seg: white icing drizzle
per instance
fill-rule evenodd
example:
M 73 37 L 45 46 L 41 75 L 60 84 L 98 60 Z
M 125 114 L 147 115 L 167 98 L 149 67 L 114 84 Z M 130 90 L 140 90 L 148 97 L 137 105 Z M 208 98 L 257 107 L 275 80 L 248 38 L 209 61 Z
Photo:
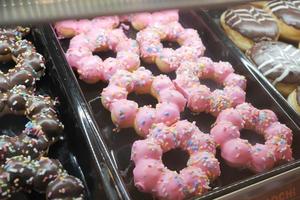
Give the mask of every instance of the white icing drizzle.
M 263 68 L 269 66 L 267 65 L 274 63 L 278 63 L 270 69 L 262 73 L 265 77 L 266 76 L 277 70 L 281 68 L 283 72 L 282 73 L 282 74 L 273 81 L 272 84 L 275 85 L 287 77 L 291 71 L 300 71 L 300 53 L 299 49 L 296 48 L 291 45 L 287 45 L 285 48 L 281 48 L 277 45 L 273 45 L 272 47 L 272 51 L 275 52 L 279 52 L 280 54 L 275 57 L 273 56 L 269 53 L 264 53 L 267 55 L 263 55 L 269 57 L 269 59 L 268 59 L 258 66 L 258 69 L 262 71 Z
M 282 1 L 275 0 L 273 1 L 269 1 L 271 2 L 267 3 L 267 7 L 273 12 L 274 12 L 285 9 L 291 9 L 298 10 L 300 13 L 300 1 L 298 0 Z
M 236 26 L 244 21 L 248 21 L 260 23 L 266 21 L 275 21 L 275 19 L 271 18 L 273 17 L 264 11 L 264 10 L 256 8 L 252 6 L 250 9 L 246 9 L 242 8 L 241 9 L 229 10 L 225 15 L 225 17 L 232 15 L 227 21 L 227 23 L 231 23 L 231 21 L 235 20 L 237 21 L 232 24 L 232 27 Z

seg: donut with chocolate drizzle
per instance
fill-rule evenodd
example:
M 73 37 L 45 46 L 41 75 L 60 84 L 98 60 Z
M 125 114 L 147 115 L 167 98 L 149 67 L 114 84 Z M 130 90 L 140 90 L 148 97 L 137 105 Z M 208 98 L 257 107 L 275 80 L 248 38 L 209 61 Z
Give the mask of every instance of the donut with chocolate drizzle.
M 77 199 L 79 200 L 84 199 L 84 187 L 81 181 L 77 178 L 68 174 L 59 161 L 45 157 L 43 157 L 36 159 L 32 159 L 29 157 L 21 156 L 17 156 L 7 160 L 5 164 L 1 167 L 0 172 L 0 200 L 8 199 L 15 193 L 25 189 L 31 189 L 40 193 L 46 193 L 46 199 Z

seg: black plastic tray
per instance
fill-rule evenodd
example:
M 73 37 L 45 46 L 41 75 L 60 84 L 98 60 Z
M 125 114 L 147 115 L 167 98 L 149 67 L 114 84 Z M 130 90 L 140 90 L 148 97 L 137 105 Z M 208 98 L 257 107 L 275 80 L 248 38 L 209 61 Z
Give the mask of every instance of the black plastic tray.
M 294 133 L 293 153 L 295 161 L 277 167 L 265 173 L 255 175 L 246 170 L 238 170 L 227 166 L 218 152 L 217 156 L 221 163 L 222 175 L 211 185 L 215 189 L 196 199 L 209 199 L 218 197 L 283 172 L 300 165 L 300 145 L 296 143 L 300 140 L 299 133 L 299 128 L 289 115 L 270 94 L 261 82 L 257 79 L 249 68 L 244 66 L 239 57 L 231 48 L 226 46 L 222 40 L 216 35 L 211 27 L 212 22 L 208 20 L 206 15 L 199 15 L 197 11 L 180 12 L 180 21 L 186 27 L 194 28 L 198 30 L 204 43 L 207 48 L 206 55 L 216 61 L 220 60 L 229 61 L 234 67 L 237 73 L 245 75 L 248 81 L 247 92 L 247 101 L 259 108 L 267 108 L 273 110 L 277 115 L 280 121 L 292 129 Z M 132 173 L 133 165 L 130 161 L 131 147 L 134 141 L 140 139 L 135 133 L 133 129 L 124 129 L 117 133 L 113 132 L 114 126 L 110 118 L 110 113 L 102 107 L 99 97 L 102 90 L 107 84 L 101 83 L 90 85 L 75 79 L 71 81 L 78 82 L 80 88 L 89 104 L 88 106 L 92 114 L 91 118 L 99 132 L 99 137 L 105 142 L 102 147 L 104 156 L 113 173 L 113 178 L 118 188 L 121 199 L 153 199 L 151 195 L 139 192 L 132 184 Z M 196 123 L 202 131 L 208 132 L 215 118 L 207 114 L 193 115 L 187 109 L 182 115 L 182 119 L 187 119 L 190 121 L 196 121 Z M 65 62 L 64 53 L 68 46 L 69 40 L 61 40 L 59 41 L 48 42 L 52 54 L 56 54 L 61 57 L 60 61 L 66 71 L 71 72 L 71 67 Z M 170 168 L 177 169 L 182 164 L 175 161 L 186 159 L 185 155 L 179 156 L 173 152 L 168 155 L 165 161 Z M 130 95 L 131 99 L 137 100 L 140 106 L 142 105 L 155 103 L 154 99 L 147 96 L 140 96 Z M 53 28 L 49 26 L 45 26 L 43 31 L 48 41 L 57 40 Z M 246 131 L 242 133 L 244 138 L 250 139 L 250 142 L 261 141 L 256 135 Z M 144 65 L 155 74 L 158 74 L 158 69 L 154 66 Z M 130 31 L 128 36 L 134 36 L 134 32 Z M 174 79 L 174 72 L 168 75 Z M 216 86 L 208 82 L 207 84 L 211 86 Z
M 300 125 L 300 116 L 290 105 L 284 97 L 268 80 L 257 68 L 255 64 L 233 43 L 228 37 L 223 30 L 220 23 L 220 17 L 225 10 L 224 8 L 222 9 L 218 9 L 210 10 L 204 13 L 204 12 L 198 13 L 203 16 L 207 15 L 206 16 L 206 17 L 210 24 L 212 22 L 211 26 L 218 38 L 224 42 L 235 54 L 239 56 L 240 62 L 241 62 L 247 67 L 251 70 L 252 70 L 254 74 L 262 83 L 269 91 L 280 104 L 290 115 L 298 125 L 299 127 Z
M 65 139 L 54 144 L 50 148 L 48 157 L 58 159 L 69 173 L 79 178 L 83 181 L 85 188 L 85 195 L 86 199 L 95 199 L 95 197 L 105 196 L 103 187 L 102 187 L 100 174 L 105 168 L 101 166 L 95 154 L 96 153 L 89 141 L 93 139 L 93 135 L 88 131 L 89 127 L 88 120 L 80 113 L 84 113 L 85 109 L 82 105 L 70 97 L 70 92 L 75 89 L 71 87 L 67 88 L 59 71 L 60 67 L 54 64 L 51 56 L 48 52 L 48 49 L 43 44 L 41 36 L 37 28 L 33 28 L 31 34 L 26 38 L 34 43 L 39 53 L 44 55 L 46 62 L 46 74 L 37 84 L 37 93 L 49 95 L 53 98 L 58 98 L 60 105 L 57 107 L 59 116 L 65 127 L 64 132 Z M 24 128 L 28 120 L 24 117 L 16 116 L 4 116 L 1 118 L 0 129 L 1 134 L 13 136 L 21 132 Z M 24 200 L 27 199 L 45 199 L 45 194 L 40 194 L 33 192 L 30 194 L 20 192 L 13 196 L 12 199 Z M 14 67 L 14 63 L 1 63 L 1 70 L 6 70 L 10 67 Z M 72 95 L 76 96 L 75 91 Z

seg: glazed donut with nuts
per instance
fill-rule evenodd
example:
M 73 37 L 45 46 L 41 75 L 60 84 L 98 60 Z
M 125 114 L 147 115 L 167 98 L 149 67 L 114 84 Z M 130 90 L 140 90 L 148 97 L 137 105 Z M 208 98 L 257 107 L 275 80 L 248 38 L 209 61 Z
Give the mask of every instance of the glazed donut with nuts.
M 77 178 L 68 174 L 63 168 L 61 164 L 58 160 L 51 159 L 44 157 L 39 158 L 35 160 L 29 157 L 21 156 L 17 156 L 7 160 L 1 168 L 0 173 L 0 199 L 3 200 L 10 198 L 13 194 L 23 190 L 29 191 L 32 190 L 36 191 L 40 193 L 46 193 L 46 200 L 57 199 L 73 199 L 84 200 L 84 187 L 81 181 Z

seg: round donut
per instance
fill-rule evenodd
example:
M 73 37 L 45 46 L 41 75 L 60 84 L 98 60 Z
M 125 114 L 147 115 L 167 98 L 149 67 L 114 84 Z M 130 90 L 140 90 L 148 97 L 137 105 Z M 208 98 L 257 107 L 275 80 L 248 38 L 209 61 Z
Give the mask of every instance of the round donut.
M 112 77 L 107 88 L 102 91 L 101 97 L 103 106 L 107 109 L 111 111 L 112 122 L 119 128 L 123 128 L 134 127 L 136 131 L 140 136 L 145 137 L 148 133 L 153 123 L 163 123 L 170 125 L 179 120 L 180 114 L 185 108 L 186 101 L 184 97 L 177 91 L 172 82 L 167 76 L 161 75 L 154 77 L 151 72 L 142 67 L 133 72 L 129 72 L 125 70 L 118 70 Z M 158 103 L 155 108 L 151 108 L 151 106 L 146 106 L 139 108 L 137 103 L 127 99 L 127 95 L 131 92 L 135 92 L 138 94 L 150 94 L 158 100 Z
M 189 198 L 197 195 L 201 195 L 209 189 L 209 181 L 217 178 L 220 174 L 220 169 L 218 160 L 215 158 L 216 148 L 214 141 L 209 134 L 205 134 L 200 131 L 194 123 L 193 124 L 185 120 L 177 122 L 171 126 L 160 123 L 155 125 L 151 128 L 147 139 L 135 141 L 132 147 L 131 160 L 135 163 L 135 167 L 133 171 L 135 186 L 142 192 L 152 193 L 157 199 L 171 200 L 176 199 L 180 200 Z M 176 171 L 172 171 L 163 165 L 162 160 L 162 154 L 176 148 L 179 148 L 185 151 L 189 154 L 189 159 L 187 163 L 187 167 L 183 169 L 178 173 Z
M 5 93 L 0 93 L 0 116 L 9 114 L 18 115 L 24 115 L 31 121 L 26 124 L 26 129 L 33 134 L 34 130 L 41 130 L 36 132 L 36 134 L 45 134 L 50 142 L 53 142 L 57 140 L 62 136 L 63 126 L 59 120 L 55 109 L 56 101 L 53 101 L 50 97 L 38 95 L 34 95 L 31 91 L 28 91 L 26 87 L 22 85 L 19 85 Z
M 43 56 L 36 52 L 35 47 L 29 41 L 25 40 L 18 40 L 15 36 L 13 37 L 5 35 L 0 35 L 0 61 L 7 61 L 12 60 L 16 63 L 15 68 L 9 69 L 7 73 L 0 72 L 0 91 L 5 92 L 11 89 L 16 85 L 24 85 L 30 89 L 34 89 L 36 81 L 40 79 L 44 74 L 45 69 L 44 60 Z
M 59 39 L 74 37 L 76 35 L 89 32 L 90 30 L 97 29 L 111 29 L 116 28 L 119 24 L 119 17 L 117 16 L 104 16 L 100 17 L 97 17 L 91 20 L 86 19 L 76 20 L 66 20 L 54 23 L 54 27 L 55 29 Z
M 77 70 L 80 79 L 88 83 L 95 83 L 99 81 L 108 81 L 115 72 L 120 69 L 125 69 L 131 71 L 135 70 L 140 66 L 139 53 L 139 48 L 137 42 L 134 40 L 127 38 L 123 31 L 120 29 L 107 30 L 103 29 L 95 29 L 85 34 L 80 34 L 71 39 L 69 48 L 66 53 L 66 57 L 69 64 Z M 110 57 L 103 61 L 100 57 L 93 55 L 93 52 L 101 52 L 111 50 L 117 53 L 116 58 Z
M 227 62 L 214 62 L 209 58 L 205 57 L 201 57 L 195 62 L 183 62 L 177 70 L 176 73 L 176 79 L 173 81 L 178 91 L 183 94 L 187 101 L 187 107 L 193 112 L 198 113 L 203 112 L 210 113 L 215 116 L 220 112 L 225 109 L 233 107 L 244 102 L 245 102 L 245 95 L 246 81 L 245 77 L 234 73 L 234 70 L 231 65 Z M 210 79 L 224 86 L 223 90 L 217 89 L 212 91 L 206 86 L 201 83 L 201 79 Z
M 221 24 L 224 30 L 228 36 L 238 47 L 244 51 L 252 47 L 254 43 L 265 40 L 278 40 L 280 34 L 278 26 L 276 21 L 270 14 L 263 10 L 255 7 L 251 5 L 240 5 L 242 6 L 237 6 L 225 11 L 221 17 Z
M 264 5 L 264 9 L 272 15 L 276 20 L 278 24 L 280 32 L 280 37 L 283 39 L 291 41 L 298 42 L 300 41 L 300 2 L 297 0 L 291 0 L 287 1 L 279 0 L 271 0 L 273 1 L 269 1 Z
M 256 173 L 263 172 L 272 168 L 273 166 L 281 161 L 289 161 L 293 159 L 291 146 L 293 134 L 289 128 L 279 122 L 274 112 L 270 110 L 260 110 L 247 103 L 237 105 L 236 109 L 231 108 L 221 112 L 217 118 L 215 125 L 210 132 L 216 143 L 220 146 L 222 158 L 227 161 L 229 166 L 247 168 Z M 263 135 L 265 139 L 265 143 L 252 145 L 246 140 L 240 138 L 240 129 L 248 129 L 253 130 L 259 134 Z
M 136 38 L 139 44 L 141 53 L 141 58 L 144 62 L 149 63 L 156 63 L 157 67 L 163 72 L 167 73 L 173 71 L 175 71 L 183 60 L 194 60 L 203 55 L 205 50 L 205 48 L 196 30 L 192 29 L 184 29 L 179 22 L 173 22 L 166 24 L 161 24 L 157 23 L 139 32 L 138 33 Z M 161 41 L 177 42 L 180 46 L 179 48 L 175 50 L 171 48 L 164 48 Z
M 300 113 L 300 88 L 299 86 L 291 93 L 290 93 L 287 100 L 288 100 L 288 102 L 299 115 Z
M 131 23 L 132 27 L 137 30 L 141 30 L 153 24 L 158 23 L 167 24 L 171 22 L 174 22 L 179 20 L 179 15 L 178 10 L 166 10 L 164 11 L 160 11 L 151 13 L 145 12 L 133 14 L 129 15 L 127 18 L 123 18 L 125 22 L 126 21 L 132 22 Z
M 256 65 L 258 69 L 278 90 L 282 94 L 286 97 L 300 84 L 300 50 L 292 45 L 281 42 L 264 41 L 264 42 L 257 43 L 250 49 L 245 53 Z
M 0 191 L 1 189 L 0 199 L 9 199 L 13 194 L 18 192 L 22 190 L 28 191 L 28 189 L 32 189 L 40 193 L 46 193 L 47 199 L 84 199 L 84 187 L 81 181 L 77 178 L 68 174 L 61 164 L 58 160 L 51 159 L 43 157 L 37 159 L 33 159 L 29 157 L 21 156 L 17 156 L 7 160 L 3 166 L 2 164 L 0 175 Z

